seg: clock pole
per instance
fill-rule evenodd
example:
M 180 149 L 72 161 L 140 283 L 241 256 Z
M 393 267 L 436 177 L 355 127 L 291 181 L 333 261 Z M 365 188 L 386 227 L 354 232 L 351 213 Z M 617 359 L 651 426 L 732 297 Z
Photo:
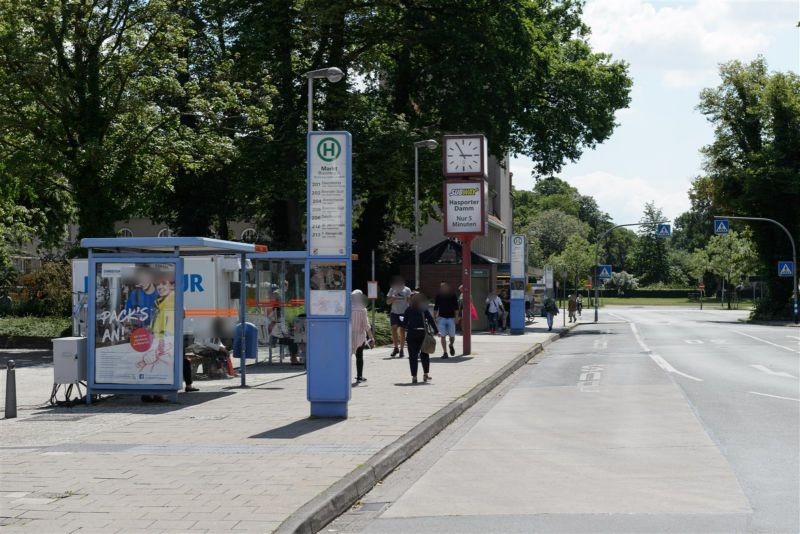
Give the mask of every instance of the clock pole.
M 471 355 L 472 302 L 471 293 L 471 247 L 473 236 L 469 235 L 461 236 L 462 246 L 462 293 L 463 301 L 461 321 L 463 344 L 463 355 Z

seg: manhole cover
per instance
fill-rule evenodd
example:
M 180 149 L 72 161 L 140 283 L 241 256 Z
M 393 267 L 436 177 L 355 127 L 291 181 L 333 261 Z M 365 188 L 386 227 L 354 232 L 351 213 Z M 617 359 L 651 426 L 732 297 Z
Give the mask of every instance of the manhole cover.
M 43 414 L 34 416 L 24 419 L 20 419 L 20 421 L 40 422 L 47 421 L 75 421 L 90 417 L 94 415 L 90 414 L 65 414 L 61 415 L 57 414 Z

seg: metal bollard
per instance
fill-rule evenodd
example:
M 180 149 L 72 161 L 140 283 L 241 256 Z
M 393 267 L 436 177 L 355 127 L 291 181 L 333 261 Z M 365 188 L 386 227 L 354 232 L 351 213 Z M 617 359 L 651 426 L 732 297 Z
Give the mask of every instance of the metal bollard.
M 6 386 L 5 407 L 5 419 L 17 418 L 16 380 L 15 382 L 15 363 L 13 360 L 9 360 L 7 364 Z

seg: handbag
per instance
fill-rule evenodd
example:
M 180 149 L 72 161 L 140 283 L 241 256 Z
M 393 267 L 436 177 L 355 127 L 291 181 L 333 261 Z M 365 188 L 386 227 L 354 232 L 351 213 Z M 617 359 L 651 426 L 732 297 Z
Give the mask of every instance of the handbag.
M 425 322 L 425 336 L 423 340 L 421 348 L 421 352 L 427 354 L 431 354 L 435 353 L 436 349 L 436 339 L 434 335 L 434 331 L 427 319 L 423 317 L 423 319 Z

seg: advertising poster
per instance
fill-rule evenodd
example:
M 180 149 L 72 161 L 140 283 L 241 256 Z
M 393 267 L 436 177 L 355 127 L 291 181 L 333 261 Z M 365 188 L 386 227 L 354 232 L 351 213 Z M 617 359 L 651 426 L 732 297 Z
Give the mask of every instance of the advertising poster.
M 446 181 L 444 187 L 445 223 L 445 235 L 485 235 L 486 223 L 484 195 L 484 186 L 482 181 Z
M 329 263 L 313 262 L 311 266 L 310 279 L 310 314 L 320 316 L 346 316 L 346 264 L 342 262 Z
M 169 385 L 174 383 L 176 309 L 175 304 L 175 264 L 123 263 L 104 262 L 97 264 L 96 280 L 95 355 L 95 382 L 99 384 L 156 385 Z

